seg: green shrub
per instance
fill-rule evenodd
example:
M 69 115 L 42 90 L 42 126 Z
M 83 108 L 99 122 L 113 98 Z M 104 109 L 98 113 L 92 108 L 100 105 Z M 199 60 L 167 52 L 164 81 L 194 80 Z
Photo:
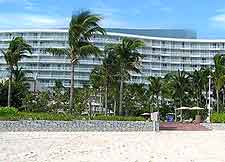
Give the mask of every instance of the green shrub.
M 81 120 L 85 117 L 81 116 L 79 116 L 68 114 L 64 114 L 48 113 L 44 113 L 24 112 L 20 112 L 16 110 L 18 109 L 11 107 L 0 107 L 0 120 L 47 120 L 64 121 Z M 123 116 L 110 116 L 98 115 L 94 117 L 93 116 L 92 120 L 100 120 L 117 121 L 142 121 L 146 120 L 142 117 Z M 87 119 L 90 117 L 86 118 Z
M 0 107 L 0 116 L 12 116 L 17 114 L 17 109 L 13 107 Z
M 65 121 L 80 120 L 81 118 L 81 117 L 68 114 L 63 114 L 47 113 L 34 113 L 22 112 L 18 112 L 18 114 L 16 118 L 16 120 L 50 120 L 61 121 Z
M 63 114 L 47 113 L 40 113 L 24 112 L 18 112 L 14 115 L 6 115 L 8 116 L 4 115 L 4 116 L 0 114 L 0 120 L 16 120 L 14 121 L 23 120 L 47 120 L 64 121 L 80 120 L 83 118 L 80 116 L 76 116 L 68 114 Z
M 116 121 L 144 121 L 146 120 L 142 117 L 138 117 L 126 116 L 106 116 L 101 115 L 93 117 L 93 120 L 101 120 Z
M 213 113 L 211 117 L 211 122 L 216 123 L 225 123 L 225 113 Z

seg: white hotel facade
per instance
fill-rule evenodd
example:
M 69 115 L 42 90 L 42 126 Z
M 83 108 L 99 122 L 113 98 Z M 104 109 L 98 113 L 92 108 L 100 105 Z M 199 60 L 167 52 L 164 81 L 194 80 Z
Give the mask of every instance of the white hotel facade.
M 190 72 L 203 67 L 213 66 L 213 57 L 220 52 L 221 54 L 225 53 L 225 40 L 215 40 L 197 39 L 194 33 L 187 31 L 179 31 L 176 35 L 176 30 L 172 31 L 168 30 L 131 30 L 121 29 L 116 30 L 110 29 L 106 36 L 96 35 L 90 40 L 102 50 L 107 43 L 119 43 L 123 37 L 128 37 L 142 39 L 145 43 L 145 47 L 138 50 L 145 56 L 142 61 L 141 74 L 134 74 L 133 72 L 131 82 L 140 83 L 146 83 L 146 76 L 163 76 L 172 71 L 183 70 Z M 68 37 L 66 29 L 27 29 L 23 30 L 0 30 L 0 49 L 4 49 L 8 48 L 9 41 L 16 36 L 22 36 L 33 48 L 31 57 L 23 59 L 20 63 L 29 78 L 35 78 L 37 81 L 37 89 L 45 89 L 53 87 L 55 80 L 61 80 L 65 87 L 69 87 L 70 83 L 70 64 L 68 59 L 64 56 L 53 56 L 50 54 L 44 52 L 46 48 L 64 48 L 68 46 Z M 89 83 L 89 76 L 93 68 L 101 64 L 101 58 L 90 57 L 80 60 L 79 64 L 75 66 L 75 87 L 81 87 Z M 1 53 L 0 54 L 0 79 L 6 77 L 7 77 L 7 66 Z

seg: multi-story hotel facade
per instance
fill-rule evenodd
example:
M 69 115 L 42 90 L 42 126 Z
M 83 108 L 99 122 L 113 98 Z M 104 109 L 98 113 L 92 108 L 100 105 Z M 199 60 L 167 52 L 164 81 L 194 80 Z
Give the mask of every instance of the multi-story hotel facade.
M 143 40 L 146 46 L 138 50 L 145 56 L 141 62 L 141 73 L 137 74 L 133 72 L 130 82 L 139 83 L 146 83 L 146 77 L 151 76 L 164 76 L 169 72 L 176 71 L 179 69 L 191 72 L 202 67 L 208 67 L 213 66 L 213 57 L 219 53 L 225 53 L 225 40 L 216 40 L 198 39 L 194 32 L 186 30 L 154 30 L 134 29 L 136 30 L 128 29 L 107 29 L 107 35 L 104 36 L 96 34 L 90 41 L 103 50 L 105 45 L 109 43 L 119 43 L 124 37 L 137 38 Z M 27 29 L 21 30 L 0 30 L 0 49 L 4 49 L 8 48 L 9 41 L 16 36 L 22 36 L 32 47 L 32 53 L 31 57 L 22 59 L 22 60 L 19 64 L 26 73 L 28 78 L 34 78 L 37 82 L 37 89 L 45 89 L 53 87 L 55 80 L 61 80 L 65 87 L 69 87 L 70 83 L 70 62 L 66 56 L 54 56 L 45 52 L 45 48 L 64 48 L 68 47 L 68 35 L 66 29 Z M 101 58 L 97 58 L 92 56 L 80 60 L 78 64 L 75 67 L 75 86 L 80 87 L 89 84 L 89 77 L 91 72 L 94 68 L 102 63 Z M 7 66 L 2 53 L 0 53 L 0 78 L 7 77 Z

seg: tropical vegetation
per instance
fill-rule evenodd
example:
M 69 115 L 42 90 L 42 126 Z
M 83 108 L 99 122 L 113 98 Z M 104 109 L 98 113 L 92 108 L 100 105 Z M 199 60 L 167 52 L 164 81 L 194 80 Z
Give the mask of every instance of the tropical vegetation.
M 8 91 L 8 99 L 7 103 L 9 107 L 11 104 L 11 88 L 12 84 L 13 74 L 15 71 L 15 69 L 16 67 L 18 71 L 18 64 L 20 60 L 24 57 L 28 57 L 27 53 L 30 53 L 31 55 L 31 49 L 32 49 L 30 45 L 26 43 L 24 39 L 21 37 L 15 37 L 10 41 L 8 49 L 4 50 L 1 50 L 1 51 L 4 56 L 6 62 L 8 66 L 8 70 L 10 74 L 9 76 Z
M 87 57 L 91 55 L 99 56 L 101 53 L 100 49 L 90 42 L 90 38 L 94 36 L 94 34 L 98 33 L 105 34 L 105 30 L 101 27 L 99 26 L 99 22 L 100 22 L 102 18 L 98 15 L 94 14 L 89 11 L 84 11 L 77 14 L 73 15 L 71 20 L 70 23 L 68 33 L 68 41 L 69 47 L 65 49 L 59 48 L 51 48 L 47 49 L 47 52 L 51 53 L 54 55 L 65 55 L 69 58 L 71 66 L 71 75 L 70 98 L 69 102 L 70 110 L 72 113 L 74 106 L 73 108 L 74 92 L 74 68 L 75 64 L 79 63 L 79 60 L 83 57 Z
M 27 75 L 19 63 L 23 57 L 29 57 L 32 47 L 21 37 L 16 37 L 12 39 L 7 49 L 1 51 L 8 66 L 9 78 L 0 82 L 0 105 L 7 108 L 0 108 L 0 113 L 1 119 L 8 113 L 11 119 L 48 119 L 50 120 L 59 119 L 65 120 L 82 119 L 81 115 L 89 115 L 88 119 L 111 120 L 141 120 L 144 118 L 137 118 L 143 113 L 157 111 L 161 113 L 161 119 L 164 119 L 167 113 L 173 113 L 175 108 L 185 106 L 192 107 L 196 106 L 205 108 L 202 112 L 203 115 L 207 114 L 209 76 L 212 76 L 211 89 L 211 94 L 213 111 L 218 113 L 212 115 L 212 121 L 223 121 L 225 109 L 225 55 L 217 54 L 214 58 L 215 67 L 196 68 L 195 72 L 187 72 L 182 68 L 178 71 L 167 73 L 164 77 L 154 76 L 147 76 L 145 81 L 137 85 L 135 75 L 142 75 L 142 60 L 144 57 L 140 51 L 144 46 L 143 41 L 133 38 L 122 38 L 118 44 L 110 44 L 106 45 L 103 52 L 90 41 L 95 34 L 106 34 L 104 30 L 99 24 L 101 17 L 88 11 L 84 11 L 77 14 L 73 15 L 69 25 L 68 48 L 63 49 L 49 48 L 45 51 L 54 55 L 66 55 L 70 61 L 71 67 L 71 76 L 70 89 L 66 88 L 60 80 L 55 80 L 55 86 L 50 90 L 32 92 L 30 89 L 26 75 Z M 98 57 L 102 63 L 91 71 L 89 84 L 81 88 L 75 87 L 75 65 L 78 64 L 80 59 Z M 194 113 L 188 113 L 189 117 Z M 16 107 L 11 109 L 9 106 Z

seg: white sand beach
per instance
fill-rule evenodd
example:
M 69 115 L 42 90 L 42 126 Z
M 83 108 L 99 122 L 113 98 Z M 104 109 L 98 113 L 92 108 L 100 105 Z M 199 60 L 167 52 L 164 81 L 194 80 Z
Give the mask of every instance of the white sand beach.
M 157 133 L 155 132 L 0 132 L 0 162 L 225 162 L 225 131 L 208 131 L 200 132 L 162 131 Z

